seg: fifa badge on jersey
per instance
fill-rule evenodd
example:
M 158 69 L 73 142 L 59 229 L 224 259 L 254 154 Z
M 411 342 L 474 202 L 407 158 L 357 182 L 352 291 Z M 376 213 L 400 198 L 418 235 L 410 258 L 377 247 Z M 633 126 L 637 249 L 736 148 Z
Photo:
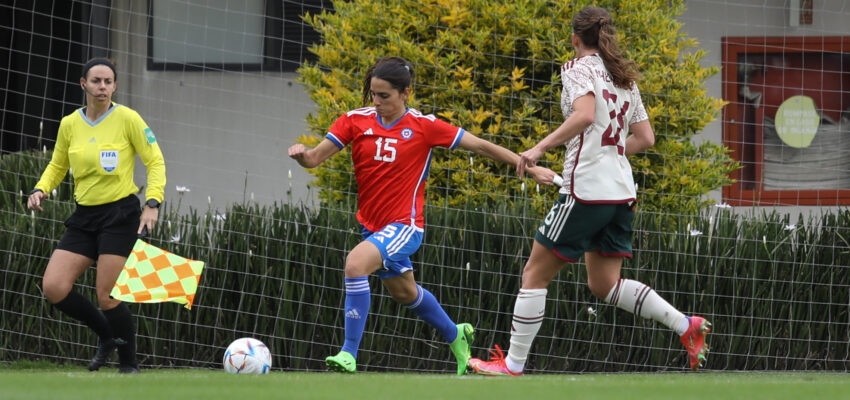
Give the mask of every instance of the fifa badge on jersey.
M 147 139 L 148 144 L 152 144 L 156 142 L 156 138 L 154 134 L 151 129 L 148 127 L 143 130 Z
M 119 155 L 117 150 L 102 150 L 100 153 L 100 162 L 101 166 L 106 172 L 111 173 L 116 169 L 118 165 Z
M 413 132 L 412 129 L 408 128 L 404 128 L 401 132 L 401 137 L 404 139 L 409 139 L 413 136 Z

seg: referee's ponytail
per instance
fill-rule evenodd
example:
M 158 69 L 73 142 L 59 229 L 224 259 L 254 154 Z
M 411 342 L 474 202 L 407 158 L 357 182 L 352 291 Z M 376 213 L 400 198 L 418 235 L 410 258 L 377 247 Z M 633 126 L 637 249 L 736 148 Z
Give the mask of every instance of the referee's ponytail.
M 365 105 L 369 105 L 371 101 L 371 82 L 372 78 L 378 78 L 387 81 L 392 87 L 401 92 L 412 85 L 414 74 L 414 70 L 412 64 L 403 58 L 399 57 L 385 57 L 380 59 L 371 67 L 367 70 L 363 86 L 363 100 Z

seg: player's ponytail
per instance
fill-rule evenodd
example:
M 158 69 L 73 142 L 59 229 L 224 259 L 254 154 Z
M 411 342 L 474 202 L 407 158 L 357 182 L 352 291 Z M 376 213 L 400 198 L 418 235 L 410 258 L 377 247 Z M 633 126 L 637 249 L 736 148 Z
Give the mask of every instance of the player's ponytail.
M 633 83 L 640 77 L 636 63 L 624 57 L 617 43 L 617 34 L 610 15 L 604 8 L 596 7 L 586 7 L 575 15 L 572 22 L 573 31 L 586 46 L 598 49 L 605 66 L 611 75 L 615 86 L 625 89 L 629 89 Z
M 400 92 L 411 86 L 413 82 L 414 74 L 414 70 L 412 64 L 403 58 L 399 57 L 385 57 L 380 59 L 372 66 L 367 71 L 364 79 L 363 88 L 363 100 L 365 105 L 371 104 L 371 80 L 374 77 L 387 81 L 394 88 Z

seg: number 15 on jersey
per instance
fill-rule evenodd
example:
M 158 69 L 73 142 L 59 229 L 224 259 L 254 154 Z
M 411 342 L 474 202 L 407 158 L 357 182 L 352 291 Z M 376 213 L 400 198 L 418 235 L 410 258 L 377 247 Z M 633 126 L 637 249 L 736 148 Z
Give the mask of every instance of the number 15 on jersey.
M 396 148 L 393 146 L 398 143 L 398 139 L 390 138 L 379 138 L 375 141 L 376 147 L 376 153 L 374 157 L 374 160 L 386 162 L 391 162 L 395 161 L 396 157 Z

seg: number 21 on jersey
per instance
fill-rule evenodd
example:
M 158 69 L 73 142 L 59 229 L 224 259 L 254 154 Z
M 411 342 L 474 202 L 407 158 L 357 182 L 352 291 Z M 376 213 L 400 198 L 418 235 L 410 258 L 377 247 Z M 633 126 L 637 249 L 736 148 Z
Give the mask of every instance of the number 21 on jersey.
M 384 138 L 380 137 L 375 141 L 376 147 L 376 153 L 374 157 L 375 161 L 391 162 L 395 161 L 396 157 L 396 150 L 395 145 L 398 141 L 398 139 L 390 138 Z
M 617 95 L 612 93 L 607 90 L 603 90 L 603 98 L 608 106 L 610 122 L 607 128 L 603 133 L 602 138 L 602 146 L 616 146 L 619 155 L 624 155 L 624 146 L 620 145 L 620 134 L 623 130 L 624 124 L 624 117 L 629 108 L 630 103 L 626 100 L 621 109 L 617 111 Z

